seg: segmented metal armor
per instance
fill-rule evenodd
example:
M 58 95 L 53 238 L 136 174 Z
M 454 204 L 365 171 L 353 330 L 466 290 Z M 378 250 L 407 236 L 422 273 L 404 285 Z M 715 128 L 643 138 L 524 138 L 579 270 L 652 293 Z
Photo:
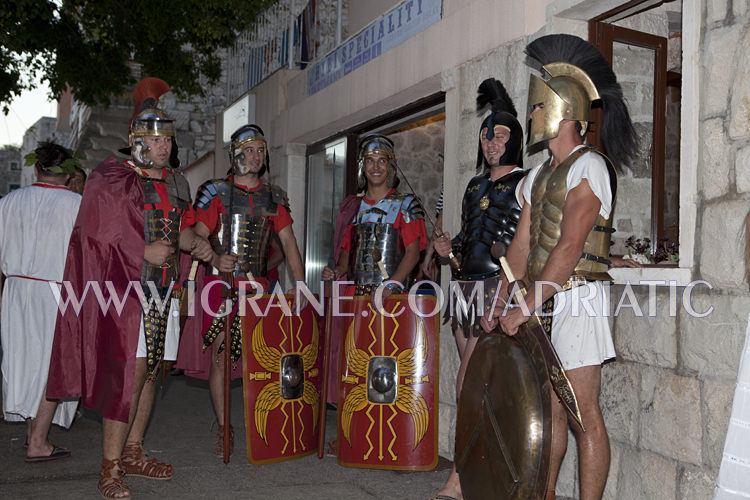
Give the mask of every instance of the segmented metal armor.
M 359 211 L 353 220 L 352 255 L 350 262 L 349 276 L 355 281 L 355 286 L 364 293 L 370 293 L 364 288 L 371 289 L 381 284 L 385 279 L 378 263 L 382 263 L 385 272 L 389 277 L 395 272 L 405 252 L 399 231 L 394 226 L 400 212 L 405 223 L 424 218 L 424 211 L 414 196 L 393 192 L 372 206 L 362 200 Z
M 220 214 L 220 225 L 209 239 L 216 254 L 232 253 L 238 256 L 233 277 L 240 279 L 251 279 L 251 277 L 264 277 L 267 273 L 267 264 L 269 243 L 272 227 L 268 217 L 278 215 L 278 208 L 280 204 L 289 210 L 289 203 L 285 192 L 277 186 L 266 183 L 256 190 L 248 191 L 234 184 L 232 193 L 226 180 L 216 179 L 207 182 L 201 186 L 197 195 L 196 208 L 207 208 L 213 199 L 219 197 L 227 213 Z M 217 269 L 212 268 L 211 274 L 216 275 L 220 274 Z M 231 203 L 231 217 L 228 212 Z

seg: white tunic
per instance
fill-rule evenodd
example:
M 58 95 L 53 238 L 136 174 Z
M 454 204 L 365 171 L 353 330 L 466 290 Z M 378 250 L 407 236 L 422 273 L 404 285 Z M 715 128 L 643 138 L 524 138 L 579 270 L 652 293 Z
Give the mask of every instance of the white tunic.
M 749 316 L 744 348 L 741 357 L 731 415 L 716 487 L 713 500 L 750 499 L 750 318 Z
M 0 268 L 6 276 L 2 297 L 0 328 L 3 356 L 1 365 L 2 377 L 3 411 L 6 421 L 18 421 L 35 417 L 46 387 L 57 312 L 57 304 L 48 280 L 59 283 L 62 279 L 69 240 L 79 207 L 81 196 L 61 187 L 42 183 L 15 190 L 0 200 Z M 78 401 L 67 401 L 59 403 L 52 422 L 67 428 L 72 423 Z

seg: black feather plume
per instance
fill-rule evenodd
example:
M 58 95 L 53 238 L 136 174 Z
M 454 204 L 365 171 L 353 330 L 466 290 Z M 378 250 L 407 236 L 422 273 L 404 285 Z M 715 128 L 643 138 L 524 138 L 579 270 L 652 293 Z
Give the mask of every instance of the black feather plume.
M 557 34 L 542 37 L 528 44 L 525 51 L 527 55 L 544 65 L 555 62 L 565 62 L 578 67 L 590 77 L 598 91 L 602 101 L 603 115 L 601 127 L 601 138 L 604 149 L 616 165 L 629 164 L 637 153 L 637 135 L 634 128 L 619 84 L 610 64 L 594 46 L 578 37 L 566 34 Z
M 476 101 L 477 105 L 477 111 L 482 111 L 489 103 L 493 112 L 499 112 L 503 111 L 517 117 L 517 112 L 510 96 L 505 88 L 500 81 L 494 78 L 488 78 L 481 83 L 478 88 L 478 93 Z

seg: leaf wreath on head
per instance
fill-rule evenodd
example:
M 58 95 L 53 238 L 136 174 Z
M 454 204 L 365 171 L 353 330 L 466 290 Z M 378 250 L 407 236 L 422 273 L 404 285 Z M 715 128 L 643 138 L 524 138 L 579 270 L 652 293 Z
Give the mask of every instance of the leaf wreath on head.
M 31 152 L 24 157 L 25 161 L 25 166 L 38 166 L 39 169 L 45 172 L 56 174 L 70 174 L 74 173 L 76 168 L 83 168 L 79 161 L 80 157 L 73 155 L 72 151 L 67 150 L 71 156 L 57 165 L 50 167 L 44 167 L 37 164 L 38 158 L 36 152 Z

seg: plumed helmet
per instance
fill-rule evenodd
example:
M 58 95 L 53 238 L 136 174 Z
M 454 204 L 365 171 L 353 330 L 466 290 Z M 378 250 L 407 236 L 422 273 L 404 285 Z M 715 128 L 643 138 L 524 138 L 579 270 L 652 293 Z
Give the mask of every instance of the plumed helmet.
M 150 150 L 142 138 L 148 136 L 167 136 L 172 138 L 172 150 L 170 158 L 170 167 L 179 168 L 174 122 L 164 111 L 158 108 L 159 97 L 170 90 L 166 82 L 157 78 L 149 77 L 143 79 L 136 85 L 133 96 L 136 103 L 129 127 L 128 138 L 129 147 L 121 149 L 120 152 L 131 155 L 134 162 L 141 167 L 150 168 L 154 163 L 144 156 Z
M 400 182 L 397 174 L 395 149 L 393 141 L 384 135 L 378 134 L 368 134 L 360 140 L 358 148 L 358 167 L 357 188 L 359 192 L 367 190 L 367 180 L 364 169 L 365 160 L 368 156 L 377 155 L 381 155 L 388 158 L 387 185 L 391 188 L 396 188 Z
M 262 167 L 258 174 L 261 177 L 270 167 L 270 162 L 267 144 L 263 131 L 258 125 L 252 124 L 248 124 L 240 127 L 231 135 L 230 152 L 230 162 L 235 175 L 243 175 L 248 173 L 250 168 L 246 162 L 244 153 L 242 152 L 242 148 L 245 144 L 253 142 L 261 144 L 264 149 L 264 162 Z
M 487 128 L 486 138 L 491 141 L 495 135 L 496 127 L 505 128 L 511 134 L 505 145 L 505 151 L 499 160 L 499 165 L 515 165 L 522 166 L 523 140 L 523 130 L 517 119 L 517 112 L 512 100 L 501 82 L 493 78 L 489 78 L 482 82 L 478 88 L 477 103 L 477 111 L 483 111 L 487 105 L 491 105 L 491 112 L 483 121 L 479 129 L 479 137 L 477 161 L 477 170 L 481 171 L 489 166 L 482 151 L 482 131 Z
M 592 107 L 600 105 L 603 109 L 601 132 L 602 145 L 616 165 L 629 162 L 636 153 L 636 134 L 623 97 L 621 88 L 609 63 L 593 45 L 573 35 L 559 34 L 541 37 L 527 45 L 526 52 L 530 58 L 541 63 L 545 79 L 532 75 L 530 79 L 528 107 L 530 113 L 537 105 L 544 104 L 531 116 L 528 131 L 527 144 L 532 145 L 558 136 L 561 120 L 574 120 L 580 122 L 582 135 L 587 131 Z

